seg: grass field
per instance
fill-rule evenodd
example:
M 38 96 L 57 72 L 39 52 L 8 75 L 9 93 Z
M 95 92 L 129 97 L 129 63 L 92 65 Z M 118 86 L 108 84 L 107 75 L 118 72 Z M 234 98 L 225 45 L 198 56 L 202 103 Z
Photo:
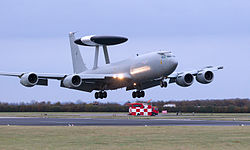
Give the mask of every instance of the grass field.
M 198 149 L 211 150 L 209 149 L 218 150 L 250 150 L 250 127 L 245 126 L 243 127 L 236 126 L 232 127 L 222 127 L 218 126 L 214 127 L 187 126 L 183 127 L 182 126 L 146 127 L 92 127 L 79 127 L 75 126 L 67 127 L 43 127 L 35 126 L 37 127 L 23 126 L 0 126 L 0 149 L 4 150 L 76 150 L 82 149 L 91 150 L 101 149 L 102 150 L 123 150 L 134 149 L 141 150 L 139 149 L 151 150 L 193 150 Z
M 184 113 L 180 116 L 176 116 L 176 114 L 174 113 L 170 113 L 166 115 L 152 116 L 145 117 L 143 116 L 130 116 L 126 115 L 129 113 L 114 112 L 116 113 L 104 112 L 105 113 L 100 112 L 94 113 L 96 112 L 0 112 L 0 117 L 38 117 L 59 118 L 96 118 L 117 119 L 160 119 L 185 119 L 212 120 L 226 120 L 230 121 L 234 120 L 243 121 L 250 121 L 250 113 L 198 113 L 194 114 L 190 113 Z

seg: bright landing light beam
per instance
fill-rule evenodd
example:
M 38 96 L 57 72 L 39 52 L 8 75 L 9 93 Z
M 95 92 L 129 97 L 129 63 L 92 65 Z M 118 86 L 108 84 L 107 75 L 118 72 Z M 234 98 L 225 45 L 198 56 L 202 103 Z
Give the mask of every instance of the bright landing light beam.
M 124 79 L 124 75 L 122 74 L 116 74 L 118 75 L 114 75 L 113 78 L 116 79 L 123 80 Z
M 144 72 L 151 70 L 150 66 L 142 66 L 144 67 L 135 68 L 131 69 L 130 74 L 132 74 L 132 75 Z

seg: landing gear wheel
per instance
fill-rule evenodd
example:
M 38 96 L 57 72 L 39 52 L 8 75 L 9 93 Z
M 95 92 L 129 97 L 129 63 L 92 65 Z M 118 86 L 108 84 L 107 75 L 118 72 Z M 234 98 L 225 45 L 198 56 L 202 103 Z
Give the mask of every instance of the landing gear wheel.
M 140 91 L 137 91 L 136 94 L 138 98 L 141 98 L 141 94 Z
M 132 94 L 132 97 L 135 98 L 137 97 L 136 94 L 135 90 Z
M 145 92 L 143 91 L 141 91 L 141 97 L 144 97 L 145 96 Z
M 102 92 L 98 92 L 98 96 L 101 100 L 103 97 L 103 96 Z
M 139 97 L 143 97 L 143 92 L 141 91 L 138 92 Z
M 145 96 L 145 92 L 143 91 L 135 91 L 132 93 L 132 97 L 135 98 L 140 98 Z
M 101 92 L 97 92 L 96 91 L 95 96 L 96 99 L 101 98 L 99 99 L 107 98 L 107 92 L 105 91 L 99 91 Z
M 160 82 L 160 87 L 163 88 L 163 87 L 167 87 L 167 82 L 163 81 Z
M 103 93 L 103 98 L 107 98 L 107 92 L 105 90 Z
M 95 92 L 95 99 L 98 99 L 99 98 L 98 93 L 99 92 Z
M 167 82 L 163 82 L 164 87 L 166 88 L 167 86 Z
M 161 80 L 160 85 L 160 87 L 163 88 L 163 82 Z

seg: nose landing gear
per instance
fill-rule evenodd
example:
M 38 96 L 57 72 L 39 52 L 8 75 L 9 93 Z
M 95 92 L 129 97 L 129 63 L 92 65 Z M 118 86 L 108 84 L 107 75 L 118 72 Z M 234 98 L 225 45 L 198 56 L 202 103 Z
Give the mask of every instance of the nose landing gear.
M 145 96 L 145 92 L 143 91 L 135 91 L 132 93 L 132 97 L 135 98 L 137 97 L 138 98 L 144 97 Z
M 96 99 L 101 98 L 99 99 L 107 98 L 107 92 L 105 91 L 99 91 L 101 92 L 97 92 L 96 91 L 95 96 Z
M 160 83 L 160 87 L 163 88 L 163 87 L 166 88 L 167 86 L 167 82 L 165 81 L 161 81 Z

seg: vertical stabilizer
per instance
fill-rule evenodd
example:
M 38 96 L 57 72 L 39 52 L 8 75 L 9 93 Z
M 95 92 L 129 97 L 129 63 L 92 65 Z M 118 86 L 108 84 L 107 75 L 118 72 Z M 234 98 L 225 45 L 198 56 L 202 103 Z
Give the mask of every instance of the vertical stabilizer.
M 70 45 L 71 49 L 72 61 L 73 65 L 73 69 L 74 73 L 80 73 L 86 70 L 87 70 L 87 68 L 83 61 L 81 54 L 79 50 L 79 47 L 74 43 L 75 39 L 74 32 L 70 32 L 69 35 Z

